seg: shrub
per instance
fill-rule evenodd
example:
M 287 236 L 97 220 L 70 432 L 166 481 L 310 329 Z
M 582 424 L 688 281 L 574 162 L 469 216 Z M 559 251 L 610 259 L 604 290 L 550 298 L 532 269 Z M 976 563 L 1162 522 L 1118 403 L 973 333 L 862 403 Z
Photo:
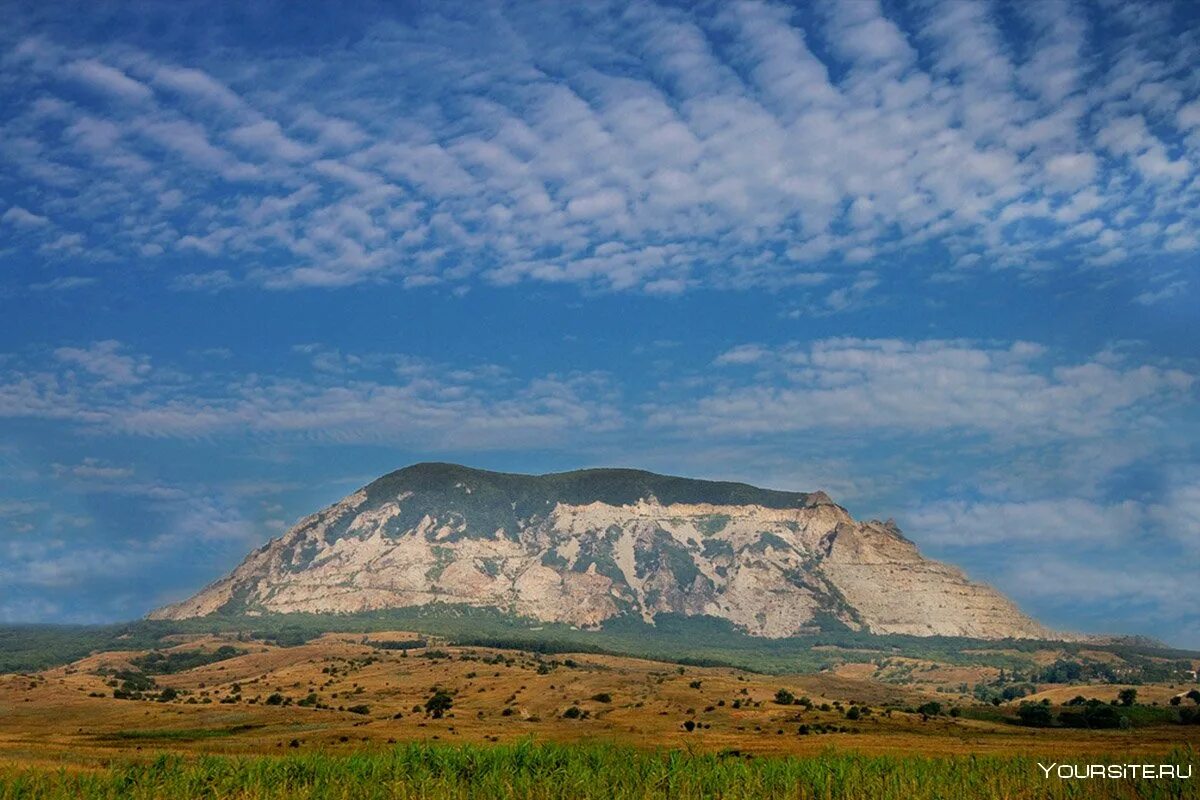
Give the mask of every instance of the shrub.
M 424 708 L 425 712 L 434 719 L 439 719 L 443 717 L 445 713 L 451 709 L 453 704 L 453 698 L 449 693 L 444 690 L 438 689 L 434 693 L 426 702 Z
M 1018 717 L 1023 725 L 1038 727 L 1047 727 L 1051 725 L 1052 721 L 1052 716 L 1049 708 L 1039 703 L 1033 703 L 1023 702 L 1018 709 Z
M 582 715 L 582 710 L 576 706 L 572 705 L 563 712 L 562 717 L 566 719 L 579 719 Z
M 793 693 L 784 688 L 779 688 L 775 694 L 775 703 L 782 705 L 792 705 L 795 701 L 795 697 Z
M 346 708 L 347 712 L 362 715 L 367 715 L 371 712 L 369 706 L 365 704 L 361 704 Z
M 1133 705 L 1136 701 L 1137 695 L 1137 690 L 1132 688 L 1122 689 L 1118 694 L 1118 699 L 1121 705 L 1128 707 Z
M 1064 713 L 1060 714 L 1060 722 L 1064 727 L 1101 729 L 1119 727 L 1121 717 L 1114 707 L 1107 705 L 1095 700 L 1090 700 L 1083 708 L 1082 712 Z
M 611 703 L 612 699 L 611 694 L 604 692 L 593 695 L 590 699 L 596 702 L 605 703 Z
M 942 714 L 942 706 L 940 702 L 936 701 L 930 701 L 923 704 L 917 708 L 917 712 L 929 716 L 937 716 Z
M 274 706 L 282 705 L 285 699 L 283 695 L 277 692 L 272 694 L 266 699 L 265 704 Z

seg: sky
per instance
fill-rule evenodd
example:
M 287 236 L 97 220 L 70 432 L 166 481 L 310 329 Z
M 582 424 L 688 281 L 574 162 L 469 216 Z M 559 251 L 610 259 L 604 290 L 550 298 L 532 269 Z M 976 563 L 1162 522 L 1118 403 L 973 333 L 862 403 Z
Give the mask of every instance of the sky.
M 0 621 L 124 621 L 191 594 L 299 519 L 390 470 L 429 459 L 522 473 L 617 465 L 801 491 L 825 490 L 858 518 L 893 518 L 923 551 L 999 588 L 1048 625 L 1072 631 L 1145 634 L 1200 649 L 1200 278 L 1200 7 L 1191 2 L 857 2 L 795 6 L 776 3 L 372 3 L 0 2 L 0 456 Z

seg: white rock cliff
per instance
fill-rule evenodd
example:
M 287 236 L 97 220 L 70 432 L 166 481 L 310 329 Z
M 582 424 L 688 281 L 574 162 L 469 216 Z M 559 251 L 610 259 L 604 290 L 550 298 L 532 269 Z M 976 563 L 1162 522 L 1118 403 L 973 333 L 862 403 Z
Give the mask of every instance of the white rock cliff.
M 637 614 L 650 623 L 661 613 L 723 617 L 754 636 L 781 637 L 839 627 L 868 632 L 1001 638 L 1054 638 L 1054 634 L 1034 621 L 993 588 L 970 581 L 959 569 L 927 559 L 891 523 L 857 522 L 825 495 L 778 492 L 737 484 L 687 480 L 631 470 L 591 470 L 542 476 L 507 475 L 442 464 L 421 464 L 390 474 L 303 521 L 250 555 L 233 572 L 187 600 L 152 613 L 151 618 L 178 619 L 218 613 L 353 612 L 441 603 L 492 607 L 526 617 L 589 627 L 620 615 Z

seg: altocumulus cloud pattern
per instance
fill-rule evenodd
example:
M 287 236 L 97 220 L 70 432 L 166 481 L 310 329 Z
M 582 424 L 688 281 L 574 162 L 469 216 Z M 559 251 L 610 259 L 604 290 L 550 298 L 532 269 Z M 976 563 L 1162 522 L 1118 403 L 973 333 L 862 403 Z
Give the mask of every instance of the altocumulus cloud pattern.
M 343 19 L 340 35 L 257 45 L 215 32 L 210 46 L 182 61 L 147 38 L 143 46 L 22 30 L 20 12 L 5 34 L 3 172 L 5 240 L 75 267 L 52 288 L 70 288 L 123 259 L 184 257 L 194 268 L 170 276 L 177 288 L 215 290 L 245 282 L 276 288 L 389 280 L 411 287 L 438 283 L 547 281 L 670 294 L 705 287 L 823 283 L 834 266 L 854 276 L 822 301 L 833 311 L 871 292 L 882 264 L 904 255 L 935 254 L 946 279 L 980 269 L 1146 268 L 1164 254 L 1196 252 L 1200 219 L 1200 112 L 1196 29 L 1180 23 L 1193 9 L 1168 4 L 1039 2 L 993 5 L 952 1 L 887 5 L 867 1 L 798 8 L 774 4 L 465 4 L 383 19 Z M 1148 304 L 1181 291 L 1183 278 L 1172 277 L 1143 288 L 1138 299 Z M 198 9 L 174 24 L 213 23 Z

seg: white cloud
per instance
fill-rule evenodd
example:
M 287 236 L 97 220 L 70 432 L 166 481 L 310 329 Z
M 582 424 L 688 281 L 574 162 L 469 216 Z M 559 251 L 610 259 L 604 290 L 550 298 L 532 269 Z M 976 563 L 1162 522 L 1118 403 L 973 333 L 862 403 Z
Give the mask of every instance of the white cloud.
M 4 222 L 19 228 L 39 228 L 48 225 L 49 221 L 46 217 L 35 214 L 19 206 L 10 206 L 0 217 L 0 221 Z
M 334 286 L 387 279 L 401 283 L 537 280 L 672 293 L 703 287 L 784 286 L 818 261 L 864 265 L 879 276 L 930 244 L 946 248 L 949 264 L 973 258 L 978 267 L 1022 269 L 1124 262 L 1144 278 L 1146 257 L 1186 251 L 1200 230 L 1195 88 L 1173 67 L 1200 55 L 1185 35 L 1098 35 L 1086 10 L 1065 2 L 1026 3 L 1007 26 L 985 5 L 953 2 L 898 9 L 873 2 L 834 5 L 812 19 L 781 6 L 746 1 L 708 12 L 645 3 L 583 29 L 566 13 L 507 8 L 474 24 L 425 15 L 413 26 L 382 22 L 372 35 L 317 57 L 281 46 L 270 58 L 240 51 L 185 67 L 118 45 L 79 49 L 27 38 L 9 62 L 22 87 L 3 146 L 15 172 L 34 182 L 11 202 L 37 207 L 74 231 L 104 226 L 105 255 L 190 250 L 226 259 L 219 268 L 236 283 L 271 287 Z M 98 89 L 85 105 L 58 95 L 58 74 Z M 861 297 L 837 287 L 808 306 L 856 307 Z M 41 251 L 48 259 L 86 252 L 79 241 L 60 240 Z M 1167 238 L 1142 233 L 1148 223 L 1182 226 Z M 1097 46 L 1114 55 L 1111 64 L 1090 54 Z M 576 41 L 571 57 L 553 44 Z M 601 252 L 616 240 L 621 253 Z
M 87 287 L 97 283 L 98 279 L 86 276 L 60 276 L 48 281 L 35 283 L 30 285 L 30 288 L 36 291 L 68 291 Z
M 93 344 L 85 348 L 67 347 L 58 348 L 54 352 L 56 359 L 65 364 L 78 366 L 107 383 L 121 385 L 135 384 L 143 381 L 150 369 L 148 358 L 122 354 L 123 347 L 120 342 L 113 340 L 105 340 Z
M 1146 521 L 1146 510 L 1138 503 L 1130 501 L 1105 505 L 1085 498 L 1052 498 L 1040 500 L 1004 502 L 972 502 L 957 500 L 931 503 L 909 510 L 904 517 L 902 525 L 922 541 L 945 546 L 964 547 L 1002 543 L 1008 544 L 1029 543 L 1044 547 L 1065 543 L 1107 544 L 1134 538 Z
M 0 417 L 58 419 L 108 434 L 171 438 L 192 438 L 257 433 L 341 442 L 392 442 L 444 451 L 529 446 L 548 447 L 617 429 L 624 424 L 614 388 L 605 376 L 596 374 L 548 374 L 521 381 L 494 365 L 452 369 L 402 356 L 361 357 L 320 349 L 311 353 L 318 367 L 309 380 L 253 375 L 229 375 L 216 382 L 198 383 L 171 369 L 160 380 L 146 357 L 127 353 L 117 341 L 102 341 L 85 348 L 61 347 L 53 352 L 63 370 L 0 373 Z M 101 380 L 93 383 L 78 379 L 74 366 Z
M 752 364 L 762 360 L 769 355 L 769 350 L 759 345 L 751 344 L 737 346 L 717 356 L 713 363 L 718 366 L 727 365 L 733 365 Z
M 707 431 L 715 435 L 749 435 L 832 429 L 935 433 L 954 431 L 977 432 L 1001 438 L 1088 437 L 1147 416 L 1161 404 L 1185 404 L 1196 377 L 1183 371 L 1144 365 L 1126 365 L 1099 358 L 1078 364 L 1046 364 L 1042 348 L 1024 342 L 1001 348 L 972 342 L 832 339 L 774 350 L 772 375 L 756 374 L 753 384 L 739 384 L 724 380 L 709 391 L 686 401 L 655 405 L 650 412 L 651 424 L 671 429 Z M 760 365 L 767 355 L 753 350 Z
M 121 70 L 93 59 L 82 59 L 66 65 L 66 74 L 96 89 L 109 94 L 126 102 L 142 103 L 151 99 L 154 93 L 146 86 L 140 82 L 131 78 Z

